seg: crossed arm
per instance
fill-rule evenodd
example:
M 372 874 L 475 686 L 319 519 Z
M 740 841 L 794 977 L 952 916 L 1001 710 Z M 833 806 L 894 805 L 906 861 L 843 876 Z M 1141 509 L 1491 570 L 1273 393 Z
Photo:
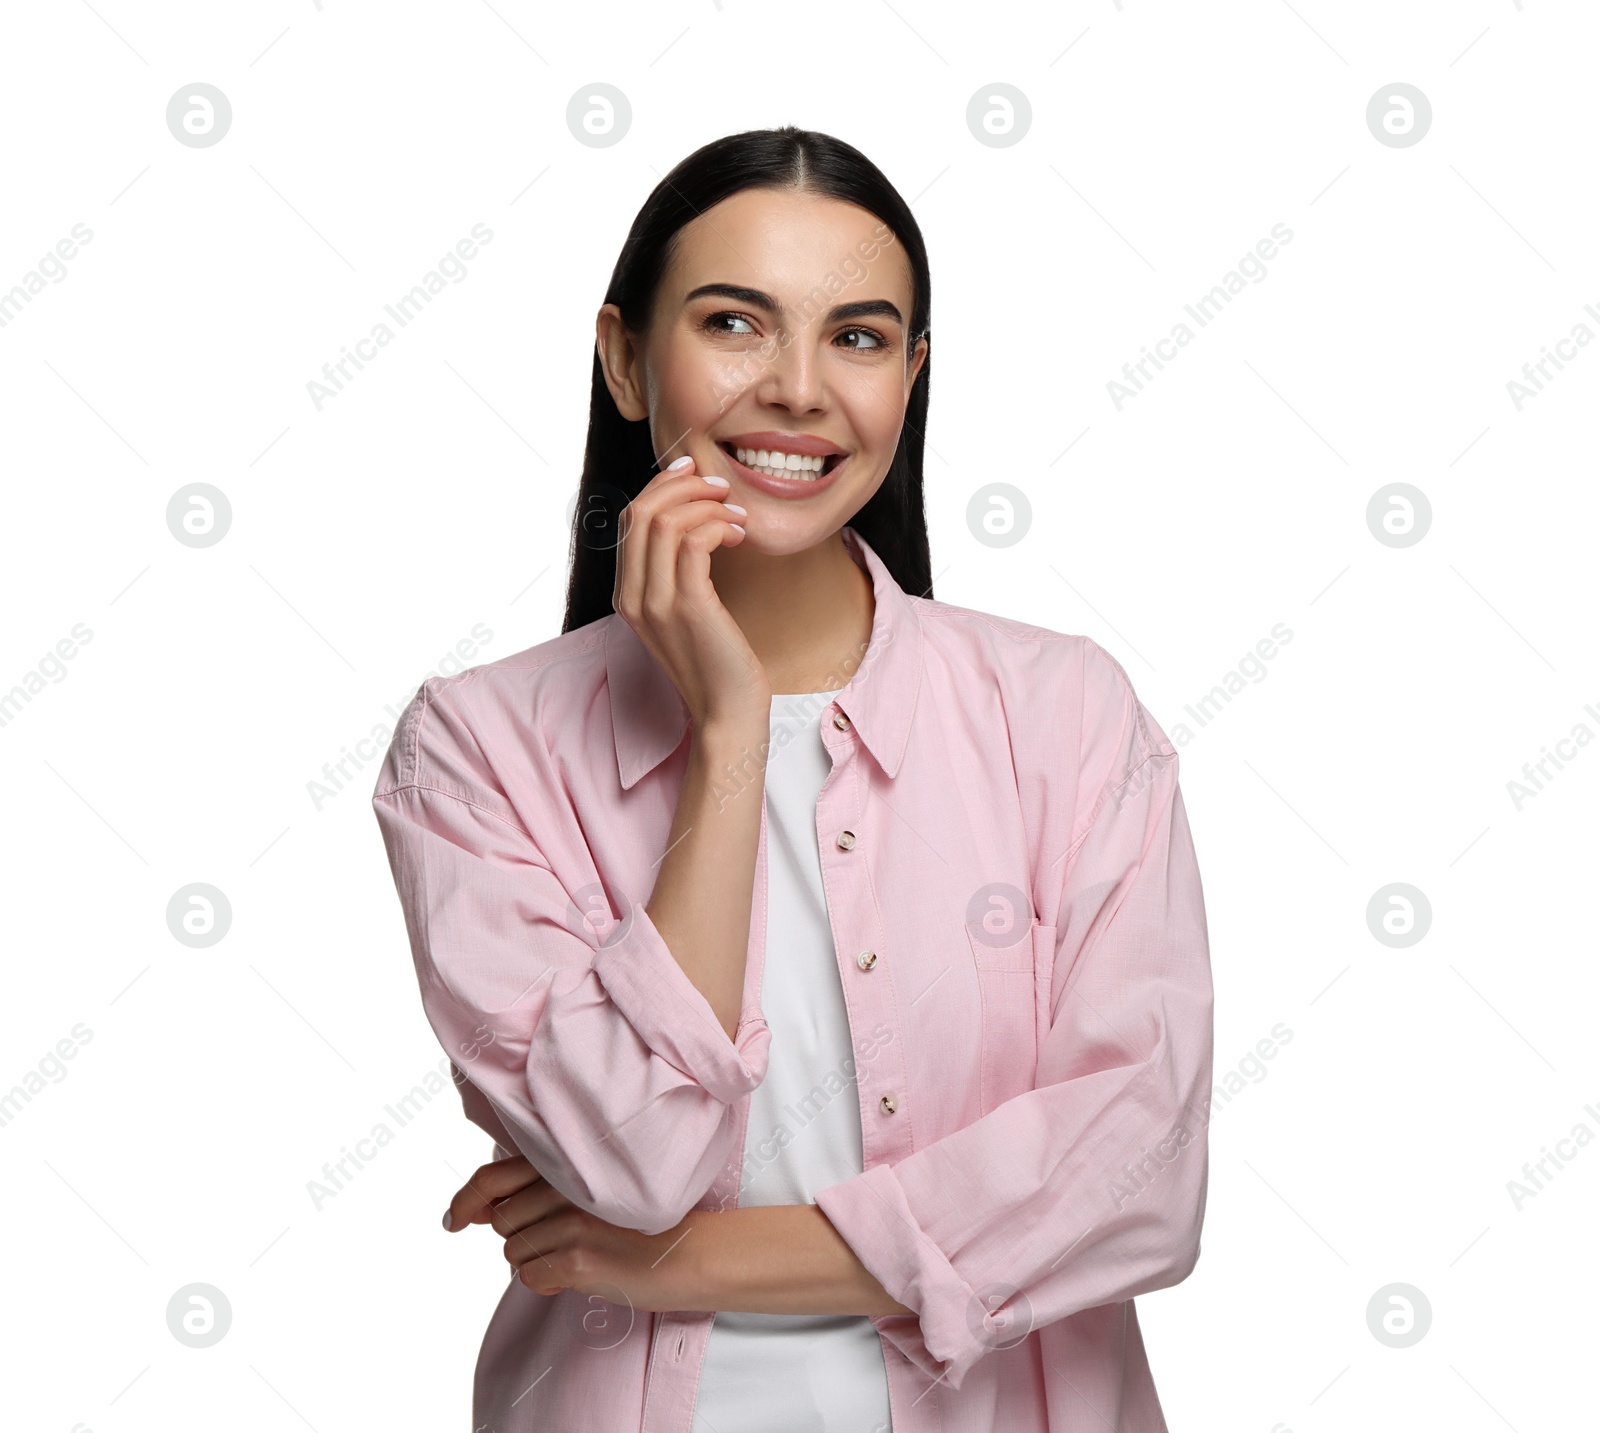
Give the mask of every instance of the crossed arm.
M 428 1020 L 458 1069 L 468 1112 L 502 1147 L 531 1155 L 507 1182 L 488 1165 L 460 1196 L 457 1223 L 492 1223 L 527 1288 L 544 1294 L 572 1288 L 653 1310 L 866 1314 L 916 1364 L 954 1389 L 993 1346 L 984 1329 L 1026 1318 L 1034 1328 L 1180 1281 L 1196 1263 L 1205 1198 L 1212 1043 L 1212 994 L 1203 900 L 1172 749 L 1118 674 L 1099 660 L 1096 681 L 1121 691 L 1122 720 L 1102 723 L 1080 755 L 1084 789 L 1100 793 L 1073 820 L 1058 893 L 1043 900 L 1039 913 L 1057 932 L 1050 1022 L 1040 1040 L 1036 1086 L 906 1156 L 816 1192 L 814 1204 L 710 1211 L 693 1207 L 730 1159 L 728 1107 L 762 1082 L 771 1034 L 754 1004 L 732 1026 L 692 982 L 642 903 L 600 934 L 513 813 L 471 766 L 470 732 L 425 755 L 446 772 L 415 780 L 418 730 L 406 726 L 374 799 L 402 899 Z
M 543 1295 L 570 1288 L 615 1300 L 619 1289 L 633 1307 L 646 1310 L 729 1311 L 787 1314 L 845 1314 L 869 1316 L 912 1312 L 889 1296 L 816 1205 L 754 1206 L 723 1211 L 693 1210 L 675 1227 L 654 1235 L 613 1225 L 573 1205 L 542 1179 L 527 1158 L 518 1156 L 484 1165 L 452 1198 L 445 1225 L 454 1231 L 474 1222 L 488 1224 L 505 1239 L 504 1254 L 526 1286 Z

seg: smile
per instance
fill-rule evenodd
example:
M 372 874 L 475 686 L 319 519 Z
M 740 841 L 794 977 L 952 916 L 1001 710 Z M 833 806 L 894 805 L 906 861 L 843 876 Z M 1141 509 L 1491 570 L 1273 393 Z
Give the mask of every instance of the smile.
M 830 473 L 846 455 L 837 453 L 820 456 L 784 451 L 778 448 L 762 449 L 719 443 L 719 447 L 748 469 L 764 476 L 811 482 Z

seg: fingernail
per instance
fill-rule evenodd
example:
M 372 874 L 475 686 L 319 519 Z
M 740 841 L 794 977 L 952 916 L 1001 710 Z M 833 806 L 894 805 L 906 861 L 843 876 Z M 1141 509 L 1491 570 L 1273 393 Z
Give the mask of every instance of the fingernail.
M 741 506 L 737 504 L 726 501 L 723 505 L 731 511 L 742 515 L 747 515 L 747 510 Z
M 715 486 L 726 488 L 731 487 L 730 481 L 720 475 L 710 474 L 705 474 L 703 480 Z
M 451 1209 L 447 1208 L 443 1216 L 443 1227 L 447 1230 L 453 1230 L 453 1217 Z
M 691 456 L 685 455 L 675 460 L 668 465 L 667 471 L 677 471 L 689 465 L 693 460 Z
M 731 524 L 732 527 L 743 535 L 745 532 L 745 528 L 739 524 Z

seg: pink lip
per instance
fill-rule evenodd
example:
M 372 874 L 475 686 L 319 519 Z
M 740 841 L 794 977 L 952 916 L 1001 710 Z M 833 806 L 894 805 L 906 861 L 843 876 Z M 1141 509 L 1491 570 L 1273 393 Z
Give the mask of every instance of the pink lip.
M 728 436 L 718 441 L 728 443 L 735 447 L 769 451 L 775 448 L 784 452 L 791 452 L 807 456 L 825 457 L 844 451 L 827 441 L 815 436 L 796 433 L 766 430 Z
M 779 478 L 753 470 L 718 445 L 717 450 L 733 471 L 733 475 L 752 488 L 778 498 L 787 499 L 803 499 L 813 497 L 830 487 L 849 460 L 848 456 L 843 457 L 828 472 L 820 474 L 813 480 Z M 741 441 L 738 446 L 754 446 Z M 802 451 L 792 448 L 788 451 Z

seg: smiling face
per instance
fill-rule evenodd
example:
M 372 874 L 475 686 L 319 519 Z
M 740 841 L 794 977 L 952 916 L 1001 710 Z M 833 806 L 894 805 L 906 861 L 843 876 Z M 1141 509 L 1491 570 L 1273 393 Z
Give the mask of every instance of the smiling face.
M 729 500 L 747 508 L 745 546 L 774 555 L 808 549 L 849 522 L 882 483 L 897 448 L 909 394 L 926 356 L 927 340 L 907 345 L 913 290 L 910 263 L 886 224 L 856 205 L 792 189 L 747 189 L 727 198 L 684 226 L 660 286 L 649 334 L 627 336 L 615 305 L 602 307 L 597 331 L 608 385 L 624 418 L 649 420 L 652 444 L 663 465 L 684 453 L 695 457 L 697 471 L 730 479 Z

